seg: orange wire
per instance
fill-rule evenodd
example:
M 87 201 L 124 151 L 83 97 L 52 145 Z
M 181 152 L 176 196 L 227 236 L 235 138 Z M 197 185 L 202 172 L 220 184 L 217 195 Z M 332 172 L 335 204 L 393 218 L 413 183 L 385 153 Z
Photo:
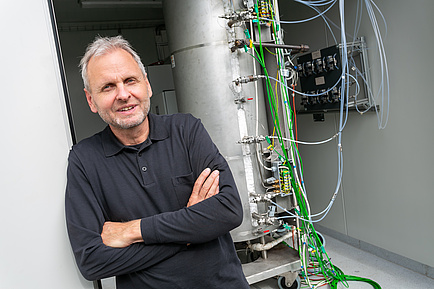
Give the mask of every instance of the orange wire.
M 295 104 L 295 86 L 296 85 L 292 84 L 293 92 L 292 91 L 293 105 L 294 122 L 295 134 L 295 138 L 296 142 L 298 140 L 297 123 L 296 113 Z M 298 143 L 296 143 L 297 148 L 298 150 Z

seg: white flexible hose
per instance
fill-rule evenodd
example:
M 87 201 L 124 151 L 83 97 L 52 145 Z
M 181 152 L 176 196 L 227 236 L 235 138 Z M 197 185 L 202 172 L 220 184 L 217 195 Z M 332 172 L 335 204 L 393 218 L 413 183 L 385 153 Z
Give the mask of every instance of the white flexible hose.
M 285 240 L 289 238 L 293 235 L 292 231 L 289 232 L 281 237 L 270 242 L 265 244 L 257 243 L 252 244 L 249 246 L 252 250 L 259 251 L 264 251 L 269 250 L 278 244 Z

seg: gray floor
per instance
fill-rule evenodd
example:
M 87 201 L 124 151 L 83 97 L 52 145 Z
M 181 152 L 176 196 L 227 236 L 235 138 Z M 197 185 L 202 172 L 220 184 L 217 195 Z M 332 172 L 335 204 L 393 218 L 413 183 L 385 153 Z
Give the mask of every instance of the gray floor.
M 374 255 L 367 253 L 331 237 L 324 235 L 326 242 L 325 248 L 333 264 L 342 269 L 345 274 L 357 276 L 371 279 L 377 282 L 384 289 L 400 289 L 402 288 L 411 289 L 415 288 L 426 289 L 434 288 L 434 279 L 422 275 L 380 258 Z M 251 289 L 275 289 L 279 288 L 276 279 L 270 279 L 251 285 Z M 374 288 L 367 283 L 355 282 L 349 282 L 349 288 L 354 289 Z M 339 283 L 338 288 L 347 288 Z M 319 287 L 326 289 L 331 287 L 327 286 Z

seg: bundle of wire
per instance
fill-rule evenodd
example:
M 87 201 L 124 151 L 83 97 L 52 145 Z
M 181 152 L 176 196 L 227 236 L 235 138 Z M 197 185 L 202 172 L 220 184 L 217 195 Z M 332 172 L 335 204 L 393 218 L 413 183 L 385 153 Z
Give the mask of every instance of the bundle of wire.
M 267 96 L 274 125 L 273 136 L 267 137 L 271 148 L 278 154 L 282 164 L 289 171 L 295 214 L 272 201 L 271 202 L 286 212 L 290 218 L 295 218 L 298 230 L 297 234 L 297 246 L 302 266 L 300 275 L 306 285 L 310 288 L 315 288 L 328 284 L 334 289 L 341 283 L 348 288 L 348 281 L 356 281 L 367 282 L 375 288 L 381 288 L 379 284 L 366 278 L 346 275 L 337 267 L 333 265 L 324 247 L 323 242 L 316 231 L 313 224 L 324 219 L 330 210 L 338 193 L 341 183 L 343 171 L 343 159 L 342 140 L 341 136 L 348 118 L 348 108 L 345 104 L 349 97 L 349 67 L 345 26 L 344 0 L 321 0 L 315 1 L 293 0 L 315 10 L 319 14 L 309 19 L 293 21 L 280 21 L 276 5 L 271 0 L 257 1 L 262 6 L 254 5 L 257 18 L 252 22 L 256 24 L 258 32 L 259 48 L 251 47 L 250 54 L 261 66 L 265 76 Z M 338 133 L 326 140 L 313 143 L 301 142 L 297 140 L 297 130 L 295 109 L 295 93 L 299 93 L 295 88 L 297 81 L 297 74 L 296 70 L 291 70 L 289 76 L 282 73 L 285 69 L 285 61 L 293 63 L 287 52 L 277 48 L 275 54 L 278 68 L 276 79 L 270 76 L 265 65 L 264 48 L 261 41 L 261 24 L 267 22 L 271 27 L 276 44 L 283 44 L 280 28 L 281 23 L 299 23 L 322 17 L 331 31 L 329 20 L 325 15 L 335 3 L 339 3 L 342 56 L 341 64 L 342 68 L 342 74 L 340 79 L 341 95 Z M 298 144 L 321 144 L 337 138 L 338 148 L 338 178 L 335 190 L 329 203 L 324 210 L 316 214 L 311 213 L 303 178 L 303 167 L 298 148 Z M 361 21 L 361 8 L 364 3 L 371 21 L 377 41 L 381 60 L 380 65 L 382 76 L 382 84 L 377 95 L 381 95 L 381 104 L 387 108 L 379 114 L 377 110 L 379 129 L 386 127 L 388 115 L 388 81 L 387 62 L 379 28 L 375 17 L 374 8 L 381 14 L 378 8 L 372 0 L 359 0 L 357 6 L 356 27 L 354 31 L 355 36 Z M 288 127 L 283 127 L 280 122 L 279 113 L 278 84 L 280 88 L 281 102 L 283 106 L 283 118 Z M 320 6 L 327 6 L 322 13 L 318 10 Z M 272 80 L 277 85 L 274 90 Z M 246 28 L 246 36 L 250 38 L 249 34 Z M 284 133 L 290 135 L 284 138 Z M 247 52 L 248 47 L 244 47 Z M 290 226 L 285 227 L 290 230 Z

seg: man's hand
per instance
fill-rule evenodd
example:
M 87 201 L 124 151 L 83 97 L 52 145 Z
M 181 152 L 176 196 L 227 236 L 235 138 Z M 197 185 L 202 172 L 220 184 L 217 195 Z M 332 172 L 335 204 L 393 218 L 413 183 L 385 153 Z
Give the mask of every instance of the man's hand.
M 106 246 L 117 248 L 122 248 L 127 247 L 132 244 L 139 242 L 143 242 L 141 234 L 140 224 L 141 220 L 139 219 L 128 222 L 105 222 L 103 228 L 101 235 L 103 242 Z
M 207 167 L 199 176 L 196 181 L 193 188 L 192 193 L 188 202 L 187 207 L 189 207 L 202 201 L 215 195 L 219 193 L 219 171 L 216 170 L 211 173 L 211 170 Z

